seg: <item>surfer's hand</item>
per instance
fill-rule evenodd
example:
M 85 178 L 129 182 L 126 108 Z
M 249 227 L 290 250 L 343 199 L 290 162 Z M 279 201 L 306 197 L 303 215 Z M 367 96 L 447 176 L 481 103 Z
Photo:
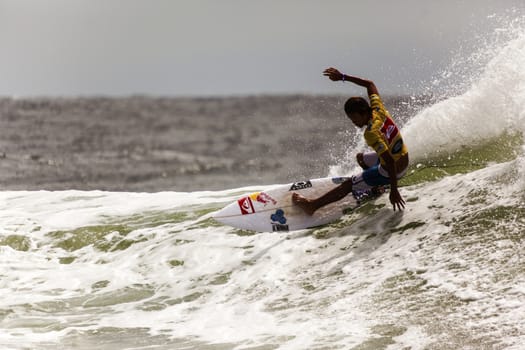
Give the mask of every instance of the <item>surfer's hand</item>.
M 393 206 L 394 211 L 396 211 L 396 205 L 398 210 L 403 210 L 405 206 L 405 202 L 397 189 L 391 189 L 389 198 L 391 203 Z
M 336 69 L 332 67 L 331 67 L 324 70 L 323 75 L 328 76 L 330 80 L 334 81 L 338 81 L 342 80 L 343 76 L 343 74 Z

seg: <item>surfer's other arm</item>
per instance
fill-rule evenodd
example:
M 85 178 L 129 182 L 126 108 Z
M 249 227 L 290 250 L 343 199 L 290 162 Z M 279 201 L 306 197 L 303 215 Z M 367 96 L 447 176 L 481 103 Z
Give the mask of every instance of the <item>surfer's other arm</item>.
M 336 68 L 330 67 L 323 72 L 324 75 L 329 77 L 330 80 L 335 81 L 348 81 L 360 86 L 365 87 L 369 96 L 373 94 L 379 94 L 378 90 L 373 81 L 353 76 L 347 75 L 342 73 L 338 70 Z
M 396 209 L 403 210 L 405 206 L 405 202 L 400 194 L 398 189 L 396 162 L 387 150 L 378 156 L 383 160 L 385 165 L 384 167 L 387 171 L 389 176 L 390 184 L 390 193 L 389 198 L 395 212 Z

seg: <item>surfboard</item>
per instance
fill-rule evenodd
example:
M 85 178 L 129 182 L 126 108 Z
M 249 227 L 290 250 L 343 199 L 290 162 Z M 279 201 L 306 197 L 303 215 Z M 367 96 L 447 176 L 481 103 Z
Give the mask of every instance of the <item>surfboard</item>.
M 214 214 L 214 219 L 224 224 L 241 229 L 262 232 L 292 231 L 315 227 L 333 222 L 345 214 L 355 209 L 365 202 L 377 198 L 386 188 L 364 191 L 355 191 L 339 201 L 329 204 L 319 209 L 311 216 L 307 214 L 300 208 L 292 203 L 292 194 L 296 192 L 308 198 L 317 198 L 349 179 L 349 177 L 328 177 L 303 181 L 277 186 L 265 191 L 250 193 L 243 196 Z

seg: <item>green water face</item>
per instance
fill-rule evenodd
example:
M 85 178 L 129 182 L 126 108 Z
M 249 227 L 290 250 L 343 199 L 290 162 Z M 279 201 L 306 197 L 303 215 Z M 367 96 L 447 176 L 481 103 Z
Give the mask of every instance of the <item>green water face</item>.
M 133 242 L 123 239 L 128 234 L 133 230 L 131 227 L 123 225 L 96 225 L 94 226 L 88 226 L 66 231 L 54 231 L 47 234 L 49 237 L 53 238 L 55 242 L 54 246 L 69 252 L 73 252 L 86 246 L 93 245 L 98 249 L 104 252 L 124 249 L 130 246 Z M 116 234 L 111 240 L 106 240 L 105 237 L 110 234 Z
M 471 172 L 485 167 L 490 163 L 500 163 L 510 161 L 516 158 L 521 153 L 520 149 L 524 142 L 524 136 L 520 133 L 514 134 L 505 134 L 489 140 L 484 140 L 483 144 L 464 146 L 454 152 L 427 158 L 416 162 L 412 161 L 407 174 L 400 181 L 400 186 L 407 186 L 435 180 L 451 175 Z
M 21 235 L 7 235 L 9 236 L 0 237 L 0 246 L 8 246 L 15 250 L 22 251 L 27 251 L 30 249 L 31 245 L 31 241 L 29 237 Z
M 141 235 L 132 239 L 126 237 L 132 232 L 141 229 L 158 227 L 169 224 L 172 225 L 185 222 L 189 220 L 195 220 L 215 210 L 215 208 L 199 208 L 192 211 L 178 211 L 174 212 L 166 211 L 152 211 L 121 217 L 113 217 L 105 216 L 102 224 L 81 227 L 69 230 L 62 230 L 49 232 L 45 235 L 53 239 L 53 247 L 60 248 L 68 252 L 73 252 L 88 246 L 92 245 L 98 250 L 105 252 L 111 252 L 124 250 L 135 244 L 140 243 L 152 238 L 152 235 Z M 30 241 L 22 236 L 18 237 L 11 236 L 0 240 L 0 244 L 9 245 L 15 247 L 14 249 L 29 249 L 29 245 Z M 199 221 L 188 229 L 200 228 L 214 224 L 216 223 L 210 219 Z M 75 257 L 71 256 L 65 256 L 60 259 L 61 263 L 68 264 L 74 261 Z
M 391 311 L 383 317 L 398 327 L 417 326 L 435 340 L 425 348 L 432 349 L 473 348 L 480 349 L 505 348 L 498 333 L 513 334 L 521 334 L 523 330 L 513 323 L 500 324 L 495 336 L 491 334 L 494 330 L 490 317 L 511 310 L 503 306 L 491 306 L 491 300 L 497 298 L 513 300 L 516 296 L 512 291 L 512 287 L 519 284 L 525 272 L 525 261 L 520 258 L 520 250 L 525 240 L 525 208 L 521 205 L 493 206 L 480 202 L 480 197 L 484 197 L 483 192 L 472 193 L 474 206 L 466 206 L 464 214 L 455 218 L 449 223 L 450 231 L 442 234 L 438 246 L 422 244 L 419 248 L 426 259 L 421 264 L 431 269 L 436 268 L 454 284 L 460 291 L 464 288 L 475 293 L 462 294 L 427 282 L 426 269 L 416 272 L 407 270 L 385 279 L 372 298 L 371 308 L 378 308 Z M 392 340 L 390 336 L 375 336 L 356 349 L 385 349 Z M 440 249 L 446 251 L 445 255 L 438 253 L 434 255 L 429 253 Z M 393 320 L 388 318 L 392 315 L 396 315 Z M 413 223 L 417 228 L 420 223 Z M 474 273 L 477 278 L 470 278 Z

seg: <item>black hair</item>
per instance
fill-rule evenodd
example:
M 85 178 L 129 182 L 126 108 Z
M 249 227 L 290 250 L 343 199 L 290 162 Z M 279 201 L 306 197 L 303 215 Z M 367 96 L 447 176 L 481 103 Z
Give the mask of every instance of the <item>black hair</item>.
M 350 97 L 346 102 L 344 106 L 344 109 L 348 117 L 349 115 L 353 113 L 357 113 L 363 115 L 369 115 L 372 111 L 372 109 L 369 104 L 368 101 L 361 97 Z

